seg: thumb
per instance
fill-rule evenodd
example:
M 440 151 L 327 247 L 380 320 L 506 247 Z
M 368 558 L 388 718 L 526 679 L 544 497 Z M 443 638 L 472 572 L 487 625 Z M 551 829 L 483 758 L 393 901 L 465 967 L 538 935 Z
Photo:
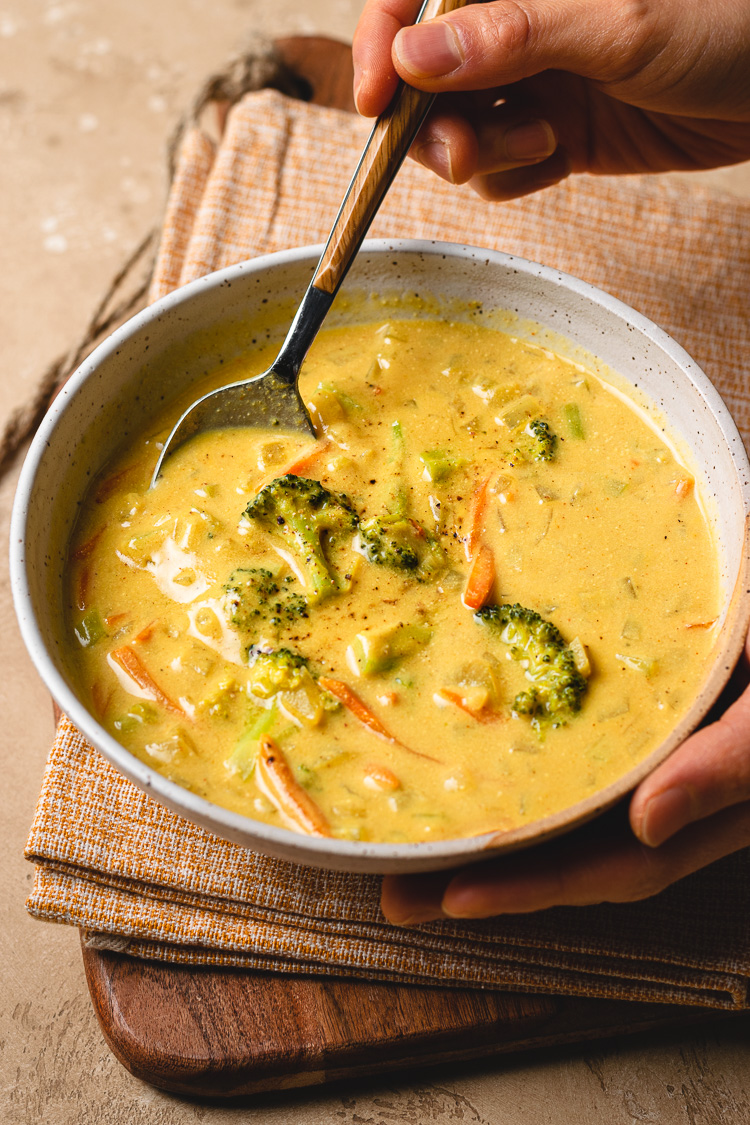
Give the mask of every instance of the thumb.
M 633 831 L 642 842 L 653 847 L 658 846 L 685 826 L 731 806 L 750 799 L 750 689 L 749 687 L 718 721 L 696 732 L 658 769 L 639 786 L 633 797 L 630 808 L 630 820 Z
M 632 74 L 635 69 L 657 55 L 670 39 L 670 22 L 664 11 L 672 5 L 624 4 L 619 0 L 550 0 L 497 0 L 474 4 L 422 24 L 400 29 L 392 44 L 393 63 L 404 80 L 425 90 L 480 90 L 512 83 L 550 68 L 565 70 L 591 79 L 612 82 Z M 654 7 L 660 11 L 655 18 Z

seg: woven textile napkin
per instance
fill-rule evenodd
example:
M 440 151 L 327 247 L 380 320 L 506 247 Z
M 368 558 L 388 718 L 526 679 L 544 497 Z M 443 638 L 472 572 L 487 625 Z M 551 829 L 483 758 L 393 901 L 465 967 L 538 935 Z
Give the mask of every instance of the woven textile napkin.
M 750 852 L 737 853 L 644 903 L 567 909 L 469 924 L 446 922 L 405 929 L 386 925 L 378 908 L 379 879 L 291 866 L 230 845 L 168 811 L 123 779 L 63 718 L 48 764 L 26 854 L 37 864 L 28 910 L 37 917 L 81 926 L 93 944 L 161 960 L 420 982 L 675 1002 L 726 1008 L 750 1008 Z M 601 179 L 581 177 L 535 196 L 495 207 L 480 201 L 467 189 L 450 188 L 410 162 L 403 168 L 372 228 L 372 236 L 437 238 L 498 248 L 566 270 L 603 287 L 655 319 L 692 352 L 718 386 L 748 440 L 750 436 L 750 204 L 655 178 Z M 342 112 L 314 107 L 266 90 L 246 96 L 231 112 L 223 138 L 216 146 L 196 127 L 183 138 L 151 291 L 154 299 L 200 275 L 251 256 L 324 239 L 367 133 L 368 124 Z

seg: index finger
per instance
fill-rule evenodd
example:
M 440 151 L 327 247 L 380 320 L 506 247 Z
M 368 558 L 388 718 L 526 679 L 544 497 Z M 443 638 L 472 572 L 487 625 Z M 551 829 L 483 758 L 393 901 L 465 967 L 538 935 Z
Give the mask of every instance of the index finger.
M 421 7 L 421 0 L 368 0 L 360 18 L 353 38 L 352 53 L 354 68 L 354 95 L 358 111 L 364 116 L 377 116 L 385 110 L 395 93 L 399 78 L 392 61 L 391 49 L 394 38 L 400 29 L 414 23 Z

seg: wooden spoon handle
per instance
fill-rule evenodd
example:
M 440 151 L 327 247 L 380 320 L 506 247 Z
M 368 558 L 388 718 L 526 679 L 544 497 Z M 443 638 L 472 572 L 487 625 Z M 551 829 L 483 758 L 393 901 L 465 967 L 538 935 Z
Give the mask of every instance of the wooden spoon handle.
M 401 83 L 389 107 L 377 120 L 350 184 L 312 281 L 313 288 L 333 295 L 337 291 L 390 185 L 406 155 L 436 95 Z M 421 22 L 462 7 L 468 0 L 426 0 L 416 22 Z

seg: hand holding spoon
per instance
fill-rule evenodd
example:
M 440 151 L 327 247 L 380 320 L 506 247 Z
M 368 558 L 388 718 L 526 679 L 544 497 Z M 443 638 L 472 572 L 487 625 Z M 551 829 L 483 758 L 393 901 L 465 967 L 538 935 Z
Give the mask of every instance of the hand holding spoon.
M 153 473 L 152 486 L 157 481 L 167 457 L 179 446 L 198 433 L 217 428 L 248 426 L 266 429 L 273 426 L 314 436 L 313 425 L 297 388 L 300 367 L 358 251 L 366 233 L 436 96 L 401 83 L 388 109 L 377 119 L 353 176 L 312 279 L 275 361 L 266 372 L 208 393 L 189 406 L 168 437 Z M 416 22 L 427 20 L 463 6 L 468 0 L 425 0 Z

